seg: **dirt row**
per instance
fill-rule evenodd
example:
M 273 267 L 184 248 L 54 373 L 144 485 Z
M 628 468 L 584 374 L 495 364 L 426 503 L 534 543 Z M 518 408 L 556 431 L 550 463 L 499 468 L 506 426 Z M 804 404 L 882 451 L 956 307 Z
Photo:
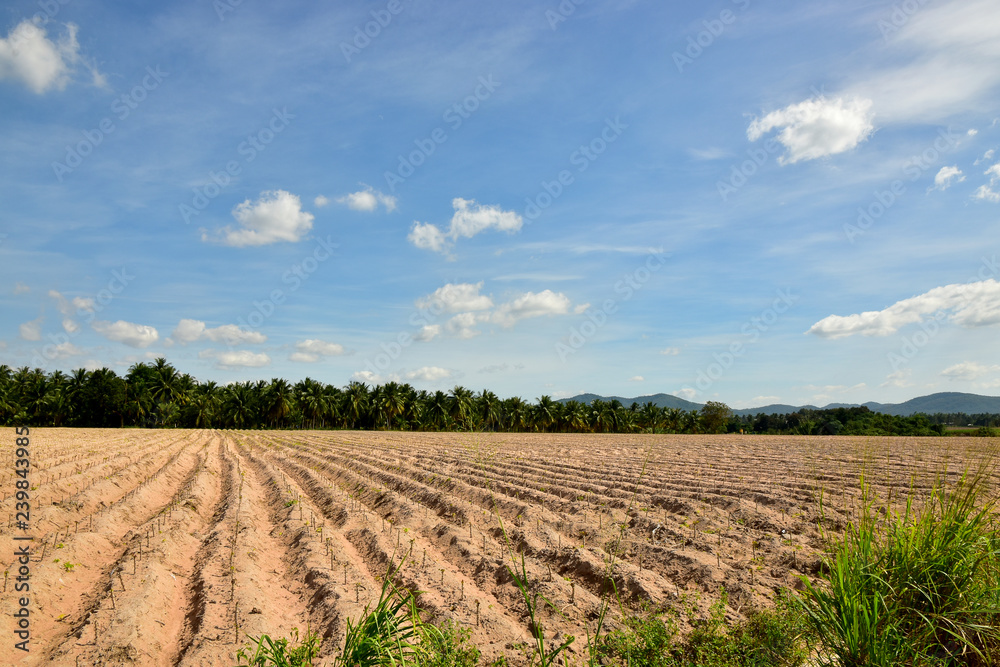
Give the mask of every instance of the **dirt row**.
M 939 439 L 767 438 L 728 436 L 602 436 L 319 432 L 141 431 L 42 429 L 31 435 L 43 464 L 32 470 L 31 654 L 13 656 L 16 665 L 233 665 L 248 636 L 318 632 L 327 662 L 339 651 L 347 624 L 377 600 L 390 567 L 396 585 L 411 592 L 428 620 L 450 619 L 469 629 L 488 659 L 503 654 L 520 663 L 530 638 L 528 610 L 511 574 L 523 575 L 540 604 L 536 614 L 551 642 L 574 634 L 579 653 L 604 606 L 609 604 L 608 628 L 619 624 L 621 610 L 647 603 L 706 611 L 725 586 L 731 619 L 742 617 L 751 606 L 770 604 L 780 587 L 796 587 L 819 570 L 825 532 L 844 526 L 858 509 L 861 474 L 879 495 L 925 494 L 939 475 L 952 479 L 982 455 L 984 443 Z M 14 533 L 8 522 L 0 537 L 6 571 L 1 632 L 13 637 Z M 8 496 L 0 506 L 13 513 L 15 499 Z

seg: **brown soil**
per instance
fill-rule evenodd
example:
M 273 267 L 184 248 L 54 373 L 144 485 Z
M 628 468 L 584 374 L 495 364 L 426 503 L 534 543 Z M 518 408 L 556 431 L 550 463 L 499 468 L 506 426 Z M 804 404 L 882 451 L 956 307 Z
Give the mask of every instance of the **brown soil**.
M 777 591 L 819 571 L 825 531 L 841 531 L 858 507 L 860 474 L 883 496 L 925 495 L 939 474 L 953 480 L 982 457 L 988 446 L 982 439 L 696 436 L 178 431 L 36 429 L 32 431 L 31 512 L 31 653 L 4 650 L 4 665 L 233 665 L 247 635 L 288 636 L 293 628 L 318 632 L 323 641 L 323 664 L 331 664 L 342 642 L 346 624 L 378 597 L 387 566 L 405 560 L 395 582 L 416 592 L 428 619 L 451 619 L 468 628 L 487 659 L 503 653 L 519 663 L 519 645 L 530 641 L 527 612 L 507 567 L 523 556 L 531 587 L 552 603 L 539 617 L 549 637 L 576 635 L 579 654 L 609 592 L 616 591 L 621 605 L 693 606 L 703 614 L 725 586 L 733 620 L 752 607 L 770 604 Z M 4 641 L 13 645 L 15 594 L 13 446 L 4 448 L 0 495 L 8 520 L 0 534 L 0 551 L 9 579 L 2 597 Z M 621 611 L 616 601 L 610 613 L 610 627 L 616 627 Z

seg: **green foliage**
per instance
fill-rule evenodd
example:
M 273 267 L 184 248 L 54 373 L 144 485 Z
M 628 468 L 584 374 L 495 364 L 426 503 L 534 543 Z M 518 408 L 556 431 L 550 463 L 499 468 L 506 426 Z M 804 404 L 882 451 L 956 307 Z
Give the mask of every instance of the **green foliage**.
M 724 620 L 727 598 L 724 590 L 721 596 L 710 608 L 708 618 L 697 623 L 686 639 L 679 636 L 675 612 L 645 613 L 626 616 L 624 628 L 609 633 L 599 640 L 596 653 L 600 661 L 624 667 L 792 667 L 805 664 L 811 648 L 804 614 L 788 595 L 779 595 L 774 610 L 752 610 L 744 622 L 731 625 Z
M 340 655 L 336 659 L 336 664 L 346 667 L 367 667 L 401 665 L 412 662 L 416 654 L 415 645 L 422 622 L 413 597 L 408 591 L 401 590 L 393 583 L 393 576 L 402 564 L 389 568 L 383 582 L 379 598 L 374 606 L 367 603 L 357 624 L 348 619 L 344 647 Z M 405 562 L 405 556 L 400 562 Z
M 273 639 L 264 633 L 258 638 L 247 636 L 254 645 L 241 648 L 237 651 L 238 667 L 245 665 L 249 667 L 312 667 L 314 658 L 318 657 L 320 650 L 320 638 L 315 633 L 307 632 L 306 637 L 299 643 L 298 628 L 292 628 L 292 634 L 294 645 L 286 638 Z
M 481 657 L 480 651 L 471 641 L 471 628 L 460 628 L 454 621 L 448 620 L 439 625 L 421 622 L 419 626 L 420 642 L 414 649 L 414 662 L 422 667 L 477 667 Z
M 826 587 L 807 582 L 803 606 L 827 653 L 826 664 L 848 667 L 866 665 L 994 665 L 1000 663 L 1000 530 L 996 514 L 997 497 L 989 494 L 988 477 L 984 469 L 974 474 L 967 473 L 953 489 L 939 481 L 928 501 L 918 510 L 911 495 L 902 514 L 882 506 L 862 477 L 863 501 L 859 518 L 848 526 L 844 538 L 833 547 L 824 576 Z

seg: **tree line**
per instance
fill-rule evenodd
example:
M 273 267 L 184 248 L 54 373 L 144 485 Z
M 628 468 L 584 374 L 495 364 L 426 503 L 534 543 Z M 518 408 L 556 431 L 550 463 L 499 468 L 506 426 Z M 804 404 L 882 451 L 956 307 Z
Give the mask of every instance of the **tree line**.
M 358 381 L 339 387 L 307 378 L 293 384 L 281 378 L 220 385 L 214 382 L 200 382 L 160 358 L 152 362 L 134 364 L 123 377 L 109 369 L 44 372 L 40 369 L 0 367 L 0 424 L 9 425 L 100 427 L 284 429 L 329 428 L 434 431 L 573 432 L 600 433 L 761 433 L 893 435 L 934 435 L 944 430 L 925 418 L 897 418 L 857 408 L 746 417 L 736 416 L 724 403 L 709 401 L 697 411 L 599 400 L 586 404 L 576 401 L 559 402 L 544 394 L 532 403 L 517 397 L 502 399 L 489 390 L 475 392 L 459 385 L 447 392 L 417 390 L 408 384 L 392 382 L 372 387 Z

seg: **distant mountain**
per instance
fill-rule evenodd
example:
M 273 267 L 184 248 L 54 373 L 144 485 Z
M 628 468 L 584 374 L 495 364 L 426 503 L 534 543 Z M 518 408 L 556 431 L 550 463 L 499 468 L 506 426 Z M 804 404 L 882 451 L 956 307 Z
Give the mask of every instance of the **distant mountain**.
M 626 407 L 630 406 L 633 402 L 643 405 L 650 402 L 661 408 L 666 407 L 680 409 L 687 411 L 700 409 L 702 404 L 691 402 L 672 395 L 661 393 L 652 395 L 628 398 L 613 396 L 608 397 L 588 393 L 557 401 L 563 403 L 573 401 L 588 404 L 596 400 L 608 401 L 617 400 Z
M 940 413 L 993 414 L 1000 414 L 1000 397 L 995 397 L 956 392 L 942 392 L 911 399 L 900 404 L 883 404 L 875 402 L 867 402 L 862 405 L 873 411 L 896 416 L 908 416 L 919 413 L 930 414 Z M 628 408 L 634 401 L 640 405 L 651 402 L 658 407 L 678 408 L 687 411 L 700 409 L 702 405 L 672 395 L 660 393 L 654 395 L 631 398 L 613 396 L 607 397 L 587 393 L 558 401 L 563 403 L 573 400 L 588 404 L 595 400 L 611 401 L 616 400 Z M 820 408 L 811 405 L 795 406 L 784 404 L 773 404 L 760 407 L 734 410 L 736 415 L 775 414 L 786 414 L 805 409 L 833 409 L 843 407 L 858 407 L 856 404 L 832 403 Z

